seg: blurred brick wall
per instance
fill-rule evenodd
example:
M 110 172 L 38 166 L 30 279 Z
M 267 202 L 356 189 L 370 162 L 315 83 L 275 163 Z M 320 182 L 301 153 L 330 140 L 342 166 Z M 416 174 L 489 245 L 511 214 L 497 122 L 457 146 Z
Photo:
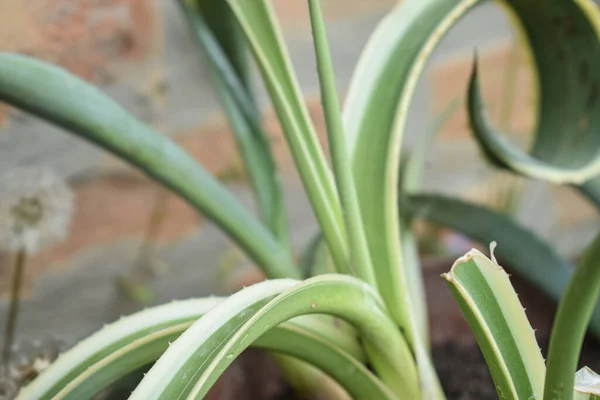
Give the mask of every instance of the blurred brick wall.
M 164 134 L 171 136 L 213 173 L 231 179 L 240 178 L 239 169 L 240 161 L 194 42 L 175 0 L 2 0 L 0 4 L 0 50 L 27 54 L 60 66 L 98 86 L 132 113 Z M 140 236 L 146 227 L 156 198 L 160 192 L 158 186 L 110 155 L 45 123 L 0 103 L 0 169 L 8 169 L 16 165 L 47 165 L 57 170 L 72 182 L 77 197 L 77 210 L 70 239 L 43 252 L 32 261 L 27 273 L 30 278 L 37 276 L 51 265 L 66 265 L 72 256 L 92 246 L 110 244 L 125 238 Z M 291 43 L 293 56 L 307 52 L 302 44 L 310 40 L 306 5 L 303 0 L 275 1 L 282 24 Z M 167 200 L 168 219 L 158 238 L 163 243 L 169 243 L 185 237 L 200 227 L 202 219 L 183 201 L 171 196 Z M 394 0 L 380 0 L 368 3 L 358 0 L 332 0 L 325 3 L 325 15 L 330 23 L 344 23 L 364 13 L 379 15 L 393 4 Z M 266 109 L 265 121 L 272 135 L 276 157 L 284 173 L 293 173 L 293 167 L 273 112 Z M 308 95 L 311 113 L 318 126 L 322 127 L 322 116 L 316 92 Z M 360 35 L 364 41 L 372 28 L 370 19 Z M 8 278 L 6 269 L 0 268 L 0 278 Z M 308 69 L 300 65 L 300 73 Z
M 0 27 L 0 48 L 5 51 L 13 51 L 29 54 L 61 66 L 86 79 L 101 83 L 106 83 L 118 78 L 113 68 L 119 64 L 128 64 L 133 66 L 150 57 L 159 50 L 162 33 L 159 24 L 159 17 L 155 2 L 147 0 L 32 0 L 25 2 L 18 0 L 4 0 L 0 5 L 0 13 L 2 17 Z
M 239 177 L 239 157 L 215 98 L 202 61 L 174 0 L 1 0 L 0 5 L 0 50 L 26 53 L 62 66 L 99 86 L 132 113 L 161 132 L 174 138 L 212 172 L 219 176 Z M 0 170 L 19 164 L 48 164 L 70 179 L 77 194 L 78 210 L 71 240 L 46 251 L 33 261 L 28 273 L 31 279 L 52 265 L 64 266 L 71 257 L 93 246 L 110 246 L 126 238 L 139 238 L 146 226 L 158 191 L 157 186 L 109 155 L 40 121 L 0 105 Z M 451 32 L 430 63 L 416 95 L 407 134 L 409 141 L 425 130 L 435 116 L 451 99 L 463 97 L 471 64 L 473 46 L 478 46 L 482 64 L 483 90 L 487 99 L 495 100 L 504 92 L 506 69 L 511 59 L 510 33 L 500 11 L 490 3 L 476 10 Z M 482 181 L 489 180 L 490 175 L 479 175 L 482 163 L 466 127 L 465 113 L 462 107 L 445 126 L 434 150 L 428 188 L 464 195 L 480 200 L 484 198 Z M 346 90 L 354 65 L 366 40 L 378 21 L 396 1 L 328 0 L 323 2 L 341 91 Z M 275 0 L 285 36 L 313 118 L 321 132 L 323 126 L 305 0 Z M 174 243 L 202 227 L 202 219 L 181 200 L 170 197 L 167 202 L 169 219 L 159 238 L 163 244 Z M 516 56 L 518 88 L 512 108 L 512 128 L 523 136 L 532 123 L 531 77 L 521 55 Z M 560 190 L 549 220 L 571 227 L 597 220 L 591 208 L 567 190 Z M 262 94 L 266 125 L 271 133 L 277 160 L 286 179 L 295 180 L 289 155 L 272 111 Z M 530 219 L 543 221 L 549 208 L 539 207 Z M 497 115 L 498 104 L 491 102 L 492 111 Z M 0 269 L 0 279 L 5 282 L 5 270 Z

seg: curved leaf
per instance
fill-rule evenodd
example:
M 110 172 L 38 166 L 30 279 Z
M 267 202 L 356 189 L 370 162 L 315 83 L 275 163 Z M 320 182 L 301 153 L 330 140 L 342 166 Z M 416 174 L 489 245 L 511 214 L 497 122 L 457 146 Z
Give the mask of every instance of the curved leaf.
M 343 400 L 353 400 L 344 388 L 336 381 L 313 366 L 305 362 L 282 353 L 276 353 L 272 352 L 271 357 L 276 363 L 286 382 L 290 385 L 297 397 L 304 399 L 315 399 L 317 398 Z
M 256 58 L 291 151 L 308 195 L 338 270 L 346 273 L 350 272 L 349 266 L 348 245 L 345 233 L 340 204 L 331 172 L 328 166 L 303 99 L 279 28 L 276 21 L 270 0 L 227 0 L 238 19 L 244 31 Z
M 192 323 L 218 304 L 223 299 L 215 298 L 182 301 L 148 309 L 113 323 L 86 339 L 64 354 L 39 377 L 22 391 L 19 398 L 30 399 L 68 398 L 75 399 L 90 398 L 111 383 L 140 367 L 154 362 L 179 335 L 190 327 Z M 336 347 L 328 352 L 343 353 L 345 357 L 360 363 L 365 359 L 360 347 L 354 336 L 336 328 L 331 324 L 313 316 L 309 316 L 289 321 L 277 327 L 269 335 L 252 345 L 282 351 L 286 348 L 281 345 L 274 347 L 269 343 L 283 340 L 279 336 L 288 337 L 302 335 L 311 337 L 301 339 L 307 342 L 318 336 L 321 343 L 332 342 Z
M 400 150 L 408 108 L 417 81 L 423 69 L 425 61 L 444 34 L 466 11 L 476 4 L 476 0 L 456 2 L 441 0 L 424 1 L 418 0 L 409 0 L 401 2 L 377 27 L 360 59 L 352 80 L 344 112 L 344 119 L 353 165 L 353 170 L 363 217 L 379 288 L 395 319 L 406 331 L 411 344 L 416 334 L 411 323 L 411 301 L 408 295 L 407 280 L 403 269 L 398 225 L 397 190 Z
M 600 34 L 600 15 L 597 4 L 587 0 L 545 2 L 542 13 L 536 1 L 512 0 L 506 2 L 523 29 L 536 63 L 538 84 L 540 88 L 539 113 L 534 145 L 530 155 L 507 143 L 491 126 L 485 117 L 475 74 L 471 80 L 469 94 L 469 117 L 475 134 L 483 150 L 492 161 L 526 176 L 548 180 L 557 183 L 571 183 L 579 185 L 599 176 L 600 152 L 600 138 L 597 134 L 600 122 L 598 95 L 600 80 L 600 71 L 597 67 L 600 60 L 600 49 L 598 45 Z M 599 208 L 598 196 L 587 196 Z M 586 194 L 585 188 L 578 187 Z
M 212 219 L 246 250 L 251 257 L 272 277 L 294 277 L 299 276 L 288 253 L 256 218 L 241 206 L 231 193 L 174 143 L 133 118 L 118 105 L 98 90 L 63 70 L 27 57 L 14 54 L 0 53 L 0 99 L 43 118 L 109 150 L 123 159 L 139 167 L 152 177 L 170 188 Z
M 340 349 L 334 343 L 326 340 L 320 335 L 313 332 L 304 330 L 302 326 L 294 324 L 288 322 L 270 330 L 254 342 L 253 346 L 261 347 L 287 354 L 308 362 L 326 372 L 340 384 L 356 400 L 362 399 L 367 400 L 372 399 L 393 400 L 397 399 L 387 386 L 380 381 L 365 365 Z M 190 395 L 201 399 L 196 392 Z M 197 387 L 193 390 L 203 390 Z
M 456 20 L 479 1 L 408 1 L 401 3 L 378 28 L 361 60 L 350 90 L 345 111 L 346 127 L 349 134 L 360 201 L 380 291 L 399 324 L 407 330 L 407 336 L 411 344 L 417 337 L 415 312 L 419 309 L 410 302 L 408 284 L 411 275 L 401 264 L 405 259 L 396 245 L 404 242 L 398 236 L 397 194 L 391 187 L 396 184 L 402 135 L 413 90 L 424 63 L 439 40 Z M 563 49 L 556 47 L 564 39 L 550 41 L 544 31 L 553 30 L 553 35 L 584 36 L 580 50 L 587 46 L 589 51 L 580 51 L 577 57 L 569 55 L 578 68 L 567 67 L 570 78 L 592 64 L 580 58 L 598 54 L 597 35 L 573 34 L 581 25 L 585 31 L 590 25 L 588 19 L 596 21 L 594 5 L 590 2 L 578 1 L 553 1 L 541 8 L 538 1 L 515 0 L 506 2 L 522 24 L 526 35 L 532 43 L 535 60 L 545 70 L 541 71 L 542 113 L 552 114 L 554 121 L 544 120 L 540 123 L 539 132 L 544 132 L 543 125 L 552 126 L 554 132 L 582 125 L 594 126 L 594 122 L 574 113 L 561 122 L 563 112 L 556 112 L 565 106 L 571 110 L 579 105 L 575 98 L 571 104 L 563 95 L 574 87 L 574 82 L 566 80 L 552 87 L 556 79 L 550 70 L 556 62 L 547 58 L 556 57 Z M 598 141 L 598 135 L 587 135 L 589 141 L 581 147 L 588 151 L 590 158 L 597 156 L 598 146 L 590 146 L 592 140 Z M 560 148 L 552 138 L 546 141 L 546 150 Z M 591 94 L 597 84 L 594 77 L 586 83 Z M 542 143 L 542 137 L 538 134 L 538 143 Z
M 84 340 L 62 355 L 36 379 L 21 391 L 19 399 L 49 399 L 53 398 L 70 383 L 78 379 L 95 365 L 121 351 L 131 356 L 131 366 L 127 366 L 123 372 L 117 371 L 121 376 L 135 369 L 138 362 L 142 364 L 153 361 L 151 354 L 157 353 L 161 354 L 167 346 L 167 338 L 176 335 L 177 329 L 183 330 L 200 316 L 206 313 L 215 306 L 221 300 L 216 298 L 197 299 L 175 302 L 145 310 L 131 316 L 123 318 L 114 323 L 108 325 L 88 338 Z M 88 392 L 93 392 L 103 387 L 115 379 L 111 377 L 99 381 L 92 379 L 90 383 L 90 388 L 83 388 Z M 144 347 L 139 356 L 132 355 L 125 350 L 130 346 L 135 348 Z M 143 361 L 147 354 L 151 357 L 148 361 Z
M 473 70 L 469 84 L 468 97 L 468 107 L 471 127 L 474 134 L 487 157 L 495 164 L 513 171 L 529 178 L 543 180 L 557 184 L 569 184 L 580 185 L 600 175 L 600 152 L 590 160 L 584 160 L 583 165 L 578 161 L 576 166 L 556 166 L 538 159 L 530 155 L 511 144 L 493 128 L 485 113 L 479 81 L 477 62 L 475 61 Z M 572 156 L 576 159 L 582 154 L 581 150 Z
M 440 39 L 457 20 L 480 1 L 430 1 L 408 0 L 401 3 L 378 28 L 361 59 L 350 89 L 345 112 L 345 120 L 354 162 L 354 170 L 374 265 L 386 267 L 376 272 L 382 294 L 402 326 L 412 326 L 410 302 L 399 298 L 406 292 L 406 279 L 399 264 L 402 258 L 397 249 L 396 205 L 397 195 L 390 187 L 396 183 L 399 151 L 412 93 L 425 62 Z M 591 160 L 597 158 L 600 136 L 592 134 L 597 128 L 600 113 L 592 111 L 598 106 L 597 98 L 599 70 L 593 67 L 599 51 L 597 7 L 590 0 L 556 1 L 545 4 L 541 13 L 539 1 L 511 0 L 505 3 L 522 26 L 525 37 L 530 43 L 538 67 L 541 91 L 541 117 L 533 156 L 543 159 L 566 157 L 557 153 L 558 149 L 574 146 L 573 127 L 580 127 L 587 133 L 584 140 L 576 145 L 582 159 Z M 408 304 L 403 307 L 396 304 Z
M 281 190 L 277 177 L 277 171 L 267 136 L 261 126 L 259 113 L 250 94 L 249 80 L 245 48 L 241 42 L 244 40 L 241 30 L 227 4 L 221 0 L 196 2 L 198 9 L 188 0 L 179 0 L 180 5 L 207 60 L 213 71 L 213 80 L 235 137 L 238 147 L 250 176 L 261 217 L 275 235 L 286 247 L 290 247 L 288 227 Z M 205 23 L 204 13 L 207 18 Z M 232 82 L 229 86 L 226 82 Z
M 410 102 L 419 77 L 423 70 L 427 59 L 441 39 L 455 22 L 481 0 L 448 1 L 444 0 L 406 0 L 400 2 L 377 27 L 362 54 L 351 82 L 344 110 L 344 121 L 361 211 L 379 290 L 395 320 L 405 333 L 410 344 L 416 350 L 424 348 L 425 344 L 421 343 L 418 317 L 419 307 L 409 288 L 411 281 L 410 272 L 406 269 L 402 243 L 398 205 L 398 190 L 400 153 Z M 429 357 L 423 352 L 415 350 L 421 378 L 433 377 L 429 382 L 423 381 L 424 398 L 439 399 L 444 397 Z
M 149 399 L 175 395 L 200 399 L 237 355 L 274 326 L 297 316 L 318 313 L 335 315 L 353 324 L 365 342 L 369 358 L 382 380 L 402 399 L 414 399 L 419 397 L 418 379 L 412 355 L 403 338 L 388 316 L 376 292 L 367 284 L 352 277 L 337 275 L 322 275 L 295 285 L 273 281 L 262 283 L 239 292 L 220 304 L 186 331 L 165 353 L 147 374 L 133 394 L 132 399 Z M 268 300 L 272 297 L 266 289 L 278 285 L 288 288 L 257 311 L 247 310 L 245 304 Z M 351 394 L 359 396 L 361 388 L 355 387 L 352 378 L 340 382 Z M 322 364 L 327 360 L 312 360 L 313 364 L 335 377 L 334 371 L 326 370 Z M 235 329 L 222 330 L 228 325 L 236 325 Z
M 485 358 L 496 387 L 500 399 L 538 399 L 542 397 L 545 372 L 545 365 L 533 330 L 505 271 L 494 261 L 490 260 L 477 250 L 473 250 L 457 260 L 449 273 L 442 275 L 460 306 L 475 336 Z

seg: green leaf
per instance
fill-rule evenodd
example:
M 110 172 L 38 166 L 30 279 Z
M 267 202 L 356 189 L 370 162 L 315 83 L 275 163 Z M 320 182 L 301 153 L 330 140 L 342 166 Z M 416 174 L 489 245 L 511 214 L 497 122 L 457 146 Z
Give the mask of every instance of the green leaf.
M 529 178 L 542 180 L 557 184 L 569 184 L 580 185 L 600 175 L 600 154 L 591 158 L 580 160 L 581 156 L 585 157 L 586 153 L 580 150 L 572 155 L 577 164 L 573 166 L 555 166 L 530 155 L 511 144 L 494 128 L 488 119 L 484 109 L 478 74 L 477 61 L 475 61 L 473 70 L 469 84 L 468 97 L 468 106 L 471 128 L 485 155 L 495 164 Z
M 182 0 L 183 4 L 189 10 L 198 10 L 202 18 L 206 21 L 211 33 L 217 41 L 223 57 L 231 67 L 235 75 L 241 82 L 248 92 L 251 93 L 252 79 L 250 66 L 249 51 L 242 31 L 228 4 L 221 0 Z M 191 28 L 195 28 L 194 23 Z
M 423 218 L 431 222 L 447 227 L 463 234 L 473 240 L 483 244 L 495 241 L 500 245 L 496 251 L 497 257 L 508 265 L 510 269 L 540 288 L 552 298 L 558 302 L 562 296 L 573 273 L 573 268 L 555 252 L 553 248 L 529 230 L 521 226 L 514 220 L 502 213 L 471 203 L 460 200 L 439 195 L 420 194 L 406 198 L 402 205 L 417 218 Z M 600 335 L 600 307 L 596 307 L 590 328 L 596 336 Z
M 383 382 L 401 399 L 419 399 L 418 379 L 412 355 L 402 336 L 388 316 L 378 295 L 368 284 L 351 277 L 339 275 L 322 275 L 295 285 L 273 281 L 265 282 L 239 292 L 221 303 L 184 333 L 165 353 L 151 369 L 133 394 L 132 399 L 148 399 L 172 396 L 186 396 L 190 398 L 201 398 L 225 369 L 243 350 L 273 327 L 297 316 L 317 313 L 335 315 L 353 324 L 363 339 L 371 362 Z M 380 398 L 364 392 L 364 388 L 355 381 L 354 373 L 344 374 L 345 363 L 330 366 L 328 356 L 315 350 L 317 358 L 309 361 L 335 378 L 356 398 Z M 257 311 L 247 305 L 258 304 L 259 300 L 267 303 Z M 281 294 L 270 300 L 276 289 L 269 291 L 274 286 L 281 286 Z M 303 352 L 312 354 L 312 349 L 305 348 Z M 297 345 L 290 341 L 289 346 Z
M 400 225 L 400 235 L 402 239 L 400 246 L 402 246 L 403 261 L 406 272 L 408 285 L 412 302 L 413 311 L 420 339 L 423 346 L 429 347 L 430 340 L 429 336 L 429 323 L 426 294 L 423 273 L 419 258 L 417 242 L 412 227 L 412 218 L 402 215 L 403 220 Z
M 64 354 L 39 377 L 22 391 L 21 398 L 27 399 L 66 398 L 75 399 L 90 398 L 113 382 L 142 366 L 151 364 L 165 351 L 169 343 L 173 341 L 196 320 L 216 306 L 223 299 L 215 298 L 182 301 L 148 309 L 108 325 Z M 264 337 L 252 345 L 282 351 L 286 346 L 270 344 L 277 341 L 284 341 L 299 335 L 307 337 L 301 339 L 309 342 L 314 338 L 321 342 L 336 340 L 334 352 L 343 353 L 345 357 L 361 363 L 364 359 L 364 355 L 354 335 L 346 333 L 318 316 L 307 316 L 283 323 L 271 331 L 269 337 Z
M 376 285 L 371 258 L 367 244 L 362 218 L 360 212 L 356 190 L 353 178 L 337 92 L 334 73 L 325 26 L 320 6 L 320 0 L 309 0 L 309 6 L 321 93 L 322 103 L 326 120 L 329 148 L 331 155 L 336 184 L 340 197 L 350 247 L 351 265 L 354 275 L 375 286 Z
M 72 395 L 84 398 L 83 393 L 90 397 L 107 385 L 139 367 L 154 361 L 168 347 L 168 340 L 173 340 L 199 317 L 217 305 L 220 299 L 216 298 L 196 299 L 174 302 L 145 310 L 106 326 L 62 355 L 36 379 L 21 391 L 19 399 L 50 399 L 62 392 L 62 397 L 67 398 Z
M 441 0 L 406 0 L 399 3 L 376 28 L 360 58 L 350 86 L 344 110 L 344 121 L 362 217 L 379 290 L 395 320 L 404 332 L 417 357 L 421 377 L 434 377 L 430 382 L 422 382 L 425 399 L 439 399 L 444 397 L 433 371 L 431 360 L 420 350 L 427 345 L 421 343 L 420 324 L 417 315 L 421 311 L 416 298 L 411 297 L 409 286 L 413 280 L 405 264 L 400 226 L 401 221 L 398 206 L 398 190 L 400 154 L 408 112 L 414 90 L 428 58 L 441 39 L 455 22 L 480 1 L 474 0 L 453 1 Z
M 472 250 L 457 261 L 449 273 L 442 275 L 460 306 L 475 336 L 485 358 L 500 399 L 541 399 L 545 372 L 544 361 L 535 338 L 535 334 L 528 321 L 524 311 L 505 271 L 494 261 L 490 260 L 477 250 Z
M 410 296 L 413 301 L 412 308 L 423 346 L 429 346 L 429 324 L 425 288 L 421 266 L 419 259 L 418 248 L 412 227 L 412 215 L 403 211 L 400 215 L 400 235 L 404 265 Z M 423 176 L 427 156 L 430 152 L 435 135 L 454 113 L 458 107 L 459 103 L 458 99 L 453 99 L 436 118 L 431 126 L 420 136 L 401 166 L 399 189 L 402 197 L 409 193 L 415 193 L 420 186 Z
M 585 333 L 600 295 L 600 235 L 598 235 L 581 259 L 577 266 L 564 295 L 560 302 L 551 333 L 547 363 L 547 370 L 544 394 L 544 400 L 552 400 L 556 399 L 569 400 L 573 397 L 574 378 Z
M 337 347 L 335 343 L 324 339 L 322 336 L 309 331 L 305 331 L 301 326 L 288 323 L 283 323 L 282 326 L 290 329 L 280 329 L 283 333 L 274 335 L 276 328 L 267 332 L 255 342 L 257 346 L 287 354 L 308 362 L 326 373 L 333 378 L 348 392 L 357 400 L 362 399 L 367 400 L 371 399 L 396 400 L 397 398 L 385 384 L 363 364 Z M 197 391 L 201 389 L 196 385 L 194 394 L 198 396 Z M 303 371 L 297 367 L 296 371 Z
M 600 33 L 600 15 L 597 5 L 590 1 L 577 0 L 573 1 L 554 1 L 545 3 L 541 14 L 539 4 L 534 1 L 512 1 L 508 2 L 528 40 L 537 68 L 536 80 L 540 89 L 538 118 L 534 144 L 529 155 L 509 144 L 489 125 L 482 108 L 475 75 L 470 85 L 469 116 L 477 138 L 484 151 L 496 162 L 526 176 L 545 179 L 558 183 L 572 183 L 580 185 L 597 176 L 600 152 L 600 138 L 597 134 L 600 122 L 598 93 L 600 78 L 600 71 L 597 67 L 600 59 L 598 40 Z M 584 188 L 578 187 L 599 207 L 598 195 L 592 197 Z
M 336 266 L 340 272 L 350 273 L 349 264 L 348 245 L 346 239 L 340 204 L 332 176 L 325 159 L 295 76 L 281 33 L 276 21 L 270 0 L 227 0 L 238 19 L 251 46 L 276 111 L 308 196 L 329 247 Z
M 348 400 L 353 400 L 342 387 L 336 381 L 313 366 L 301 360 L 279 353 L 271 353 L 271 357 L 276 363 L 287 384 L 289 384 L 298 398 L 305 399 L 317 399 L 321 398 L 325 399 Z
M 320 275 L 335 273 L 335 268 L 333 264 L 327 247 L 320 232 L 319 231 L 311 240 L 302 253 L 299 262 L 300 267 L 304 274 L 305 279 Z M 348 323 L 339 319 L 340 318 L 329 316 L 321 316 L 321 318 L 328 318 L 333 325 L 349 334 L 356 336 L 356 330 Z
M 239 204 L 230 192 L 180 148 L 167 138 L 157 133 L 132 117 L 118 105 L 98 90 L 63 70 L 27 57 L 13 54 L 0 53 L 0 100 L 30 112 L 110 151 L 130 163 L 137 166 L 155 179 L 171 189 L 213 220 L 228 234 L 272 277 L 295 277 L 300 275 L 295 268 L 288 252 L 256 218 Z
M 388 14 L 375 30 L 362 54 L 352 80 L 344 110 L 344 119 L 359 200 L 379 288 L 395 319 L 406 332 L 411 344 L 416 334 L 411 314 L 412 303 L 410 299 L 406 275 L 403 267 L 398 225 L 399 218 L 397 185 L 399 176 L 400 151 L 408 109 L 416 83 L 424 67 L 424 62 L 453 23 L 478 1 L 473 0 L 460 2 L 408 0 L 402 2 Z
M 600 376 L 589 368 L 588 367 L 584 367 L 575 374 L 575 391 L 573 399 L 576 400 L 600 400 Z
M 213 80 L 235 137 L 237 145 L 249 173 L 260 213 L 263 220 L 283 245 L 290 248 L 287 220 L 275 164 L 268 139 L 261 125 L 259 112 L 249 91 L 246 54 L 241 30 L 227 4 L 221 0 L 198 2 L 199 11 L 186 0 L 179 0 L 180 5 L 213 72 Z M 205 22 L 204 13 L 207 17 Z
M 597 210 L 600 210 L 600 178 L 597 178 L 586 183 L 579 188 L 582 194 L 595 206 Z

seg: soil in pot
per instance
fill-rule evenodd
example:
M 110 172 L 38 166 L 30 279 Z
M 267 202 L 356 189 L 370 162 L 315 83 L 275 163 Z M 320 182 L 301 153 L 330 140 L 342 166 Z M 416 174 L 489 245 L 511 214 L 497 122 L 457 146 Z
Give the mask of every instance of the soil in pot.
M 433 347 L 433 358 L 448 400 L 499 400 L 483 357 L 476 345 L 452 342 Z M 580 360 L 580 367 L 587 366 L 596 371 L 600 371 L 600 343 L 592 338 L 586 338 Z M 541 340 L 543 354 L 547 353 L 548 338 Z

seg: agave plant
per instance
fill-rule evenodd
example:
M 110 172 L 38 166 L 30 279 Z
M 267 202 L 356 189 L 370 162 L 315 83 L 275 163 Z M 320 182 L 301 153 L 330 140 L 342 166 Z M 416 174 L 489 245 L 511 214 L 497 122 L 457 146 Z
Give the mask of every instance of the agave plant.
M 227 298 L 190 299 L 152 308 L 114 322 L 66 352 L 18 395 L 23 399 L 87 399 L 122 377 L 143 366 L 152 366 L 130 397 L 134 399 L 203 398 L 221 374 L 243 350 L 253 345 L 306 362 L 291 365 L 298 370 L 309 365 L 333 378 L 355 399 L 441 399 L 445 398 L 430 357 L 427 312 L 410 219 L 420 215 L 449 225 L 482 241 L 498 240 L 500 257 L 560 301 L 546 364 L 543 359 L 533 332 L 505 271 L 478 251 L 469 252 L 444 276 L 473 330 L 502 399 L 567 399 L 599 396 L 597 375 L 585 368 L 575 375 L 579 351 L 588 323 L 599 333 L 599 314 L 593 314 L 600 290 L 600 238 L 595 240 L 575 270 L 558 258 L 551 248 L 504 216 L 456 200 L 419 193 L 420 174 L 431 136 L 424 134 L 420 146 L 408 157 L 400 151 L 410 102 L 417 80 L 436 45 L 455 22 L 482 0 L 404 0 L 387 15 L 372 35 L 357 66 L 342 113 L 339 103 L 319 0 L 308 0 L 331 160 L 330 167 L 305 106 L 270 0 L 181 1 L 181 5 L 214 73 L 215 82 L 255 190 L 259 217 L 242 207 L 229 191 L 173 142 L 138 121 L 96 89 L 58 68 L 15 54 L 0 54 L 0 99 L 62 127 L 118 155 L 177 193 L 218 224 L 271 279 L 247 288 Z M 497 164 L 524 176 L 573 186 L 600 206 L 600 173 L 596 129 L 597 61 L 600 12 L 590 0 L 513 0 L 505 2 L 530 43 L 539 74 L 540 106 L 536 144 L 530 155 L 506 143 L 486 121 L 475 72 L 470 83 L 468 104 L 473 130 L 486 155 Z M 318 238 L 304 256 L 310 266 L 303 270 L 294 260 L 275 166 L 246 75 L 243 43 L 247 43 L 259 68 L 320 227 L 335 273 L 302 278 L 305 271 L 316 272 L 312 250 L 321 248 Z

